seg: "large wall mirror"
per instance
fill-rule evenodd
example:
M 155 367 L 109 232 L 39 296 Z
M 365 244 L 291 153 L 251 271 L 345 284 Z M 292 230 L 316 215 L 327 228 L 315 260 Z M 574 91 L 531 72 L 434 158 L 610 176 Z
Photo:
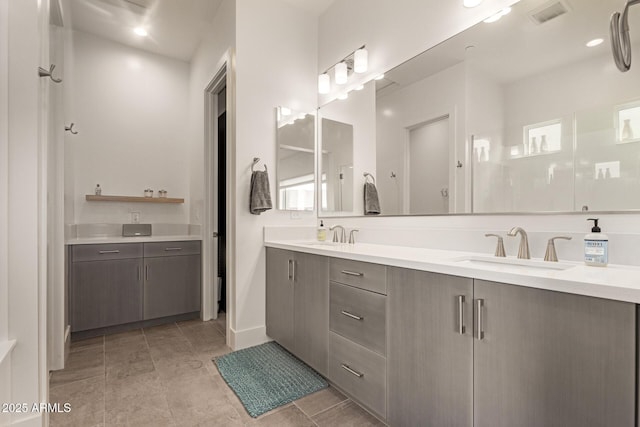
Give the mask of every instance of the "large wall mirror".
M 615 67 L 609 40 L 609 17 L 624 4 L 614 0 L 521 0 L 508 11 L 479 24 L 385 73 L 384 79 L 369 82 L 362 91 L 351 91 L 347 99 L 333 101 L 319 108 L 319 124 L 326 119 L 350 128 L 352 157 L 350 180 L 340 180 L 340 165 L 325 158 L 329 152 L 337 152 L 333 132 L 325 132 L 325 124 L 319 126 L 322 173 L 320 185 L 321 215 L 364 215 L 363 192 L 366 171 L 375 177 L 381 215 L 414 215 L 472 213 L 619 211 L 640 210 L 640 62 L 624 74 Z M 629 18 L 634 58 L 640 58 L 640 14 L 630 11 Z M 353 204 L 336 204 L 335 194 Z
M 297 112 L 285 107 L 277 107 L 276 112 L 276 118 L 277 130 L 276 134 L 277 148 L 277 207 L 281 210 L 301 210 L 310 211 L 314 210 L 315 192 L 315 157 L 316 119 L 315 114 Z

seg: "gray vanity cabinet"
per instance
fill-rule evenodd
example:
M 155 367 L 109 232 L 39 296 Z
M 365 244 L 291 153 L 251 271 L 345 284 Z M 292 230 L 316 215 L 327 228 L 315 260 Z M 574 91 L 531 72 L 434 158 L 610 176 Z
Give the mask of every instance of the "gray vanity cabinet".
M 167 242 L 145 243 L 144 250 L 145 257 L 144 262 L 144 320 L 200 311 L 201 303 L 201 264 L 200 241 L 184 241 L 182 242 Z
M 328 359 L 328 273 L 328 261 L 326 257 L 271 248 L 267 248 L 266 254 L 267 264 L 266 299 L 266 319 L 267 335 L 282 345 L 319 372 L 326 375 Z
M 388 403 L 387 418 L 390 426 L 436 426 L 469 427 L 473 425 L 473 328 L 472 313 L 473 283 L 472 279 L 392 267 L 388 267 L 388 349 L 387 353 L 388 385 Z
M 142 320 L 143 310 L 142 261 L 142 244 L 107 244 L 103 245 L 78 245 L 70 248 L 70 306 L 69 318 L 72 332 L 89 330 Z
M 636 309 L 634 304 L 504 284 L 474 280 L 475 308 L 481 300 L 481 331 L 485 335 L 481 340 L 474 338 L 474 426 L 479 427 L 521 426 L 574 427 L 591 426 L 631 426 L 635 424 L 636 320 Z

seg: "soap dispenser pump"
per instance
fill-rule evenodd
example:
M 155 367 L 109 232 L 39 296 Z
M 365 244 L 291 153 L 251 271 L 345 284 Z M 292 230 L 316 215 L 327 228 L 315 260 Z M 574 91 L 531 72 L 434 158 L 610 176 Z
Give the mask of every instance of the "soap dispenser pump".
M 588 221 L 594 221 L 594 225 L 591 230 L 591 233 L 586 235 L 584 238 L 584 259 L 586 265 L 604 267 L 608 265 L 608 236 L 601 232 L 601 228 L 598 226 L 599 218 L 589 218 Z
M 320 222 L 320 225 L 317 230 L 317 240 L 322 242 L 326 240 L 326 235 L 327 235 L 326 231 L 326 227 L 325 229 L 322 219 Z

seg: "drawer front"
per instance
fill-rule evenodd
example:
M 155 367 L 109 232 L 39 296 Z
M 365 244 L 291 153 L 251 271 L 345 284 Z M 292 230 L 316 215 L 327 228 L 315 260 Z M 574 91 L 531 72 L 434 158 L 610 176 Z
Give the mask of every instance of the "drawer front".
M 71 252 L 72 254 L 72 262 L 91 261 L 109 260 L 133 258 L 141 258 L 143 255 L 143 245 L 140 243 L 122 243 L 118 244 L 98 244 L 76 245 L 72 246 Z
M 387 294 L 386 277 L 386 266 L 364 262 L 335 258 L 331 258 L 330 263 L 330 280 L 341 283 L 383 294 Z
M 330 329 L 335 332 L 380 354 L 386 354 L 386 296 L 336 283 L 330 283 Z
M 386 418 L 386 359 L 382 356 L 371 351 L 340 336 L 330 332 L 329 345 L 329 379 L 355 399 L 382 417 Z
M 160 242 L 144 243 L 144 257 L 162 257 L 167 256 L 190 255 L 196 255 L 201 253 L 200 245 L 201 245 L 200 241 L 173 241 L 169 242 Z

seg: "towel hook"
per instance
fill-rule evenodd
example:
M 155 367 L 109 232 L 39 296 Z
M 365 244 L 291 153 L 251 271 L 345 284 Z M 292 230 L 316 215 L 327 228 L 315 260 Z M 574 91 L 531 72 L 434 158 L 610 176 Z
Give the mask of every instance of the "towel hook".
M 79 133 L 73 129 L 75 124 L 76 123 L 71 123 L 71 125 L 69 126 L 65 126 L 65 131 L 67 131 L 71 132 L 71 134 L 75 135 Z
M 254 157 L 253 160 L 253 162 L 251 166 L 251 171 L 254 172 L 254 168 L 256 164 L 260 161 L 260 158 L 256 157 Z M 267 168 L 266 164 L 264 164 L 264 171 L 266 172 L 268 171 Z
M 38 71 L 39 77 L 49 77 L 53 82 L 57 83 L 61 83 L 63 79 L 58 79 L 53 77 L 53 71 L 56 67 L 55 64 L 51 64 L 49 70 L 47 70 L 41 67 L 38 67 Z
M 375 185 L 375 179 L 372 174 L 368 173 L 369 172 L 364 172 L 363 175 L 365 178 L 365 182 L 369 176 L 372 180 L 374 185 Z

